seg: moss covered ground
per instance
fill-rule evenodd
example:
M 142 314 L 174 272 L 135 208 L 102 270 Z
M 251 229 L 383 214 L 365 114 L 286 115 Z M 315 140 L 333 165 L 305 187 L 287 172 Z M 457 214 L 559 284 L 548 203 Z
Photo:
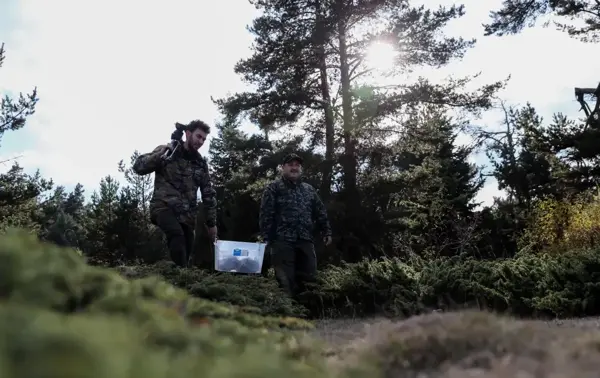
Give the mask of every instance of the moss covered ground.
M 261 276 L 243 275 L 234 275 L 227 273 L 216 273 L 196 268 L 184 269 L 177 267 L 172 261 L 162 261 L 151 265 L 120 266 L 115 269 L 125 277 L 133 279 L 141 279 L 149 277 L 158 277 L 176 287 L 183 289 L 193 296 L 209 300 L 241 307 L 248 311 L 263 315 L 303 318 L 308 315 L 308 310 L 303 306 L 293 301 L 279 289 L 274 279 L 265 279 Z
M 229 289 L 238 291 L 228 298 L 217 283 L 227 278 L 207 275 L 195 282 L 201 272 L 174 271 L 172 266 L 164 265 L 165 277 L 155 275 L 157 267 L 115 270 L 88 265 L 77 252 L 38 242 L 33 236 L 11 231 L 0 238 L 0 378 L 93 378 L 284 377 L 288 378 L 431 377 L 596 377 L 600 367 L 600 331 L 597 322 L 515 320 L 509 317 L 474 310 L 442 313 L 431 313 L 395 319 L 308 321 L 287 315 L 299 312 L 297 306 L 270 292 L 246 295 L 229 280 Z M 396 303 L 410 300 L 416 274 L 405 267 L 378 269 L 370 266 L 370 275 L 380 277 L 370 288 L 384 290 L 385 278 L 402 277 L 410 284 L 401 290 L 400 284 L 384 293 L 396 293 Z M 235 278 L 253 291 L 272 284 L 258 278 Z M 344 285 L 356 287 L 360 280 L 346 276 Z M 353 300 L 365 302 L 373 297 L 357 293 Z M 222 304 L 199 297 L 211 295 Z M 184 289 L 194 286 L 196 297 Z M 262 290 L 276 290 L 269 286 Z
M 153 276 L 137 279 L 127 279 L 114 270 L 87 265 L 81 256 L 74 251 L 40 243 L 29 235 L 11 232 L 0 238 L 0 377 L 39 378 L 95 377 L 99 378 L 140 377 L 264 377 L 284 375 L 288 377 L 326 377 L 326 368 L 319 344 L 307 338 L 303 331 L 311 328 L 312 324 L 298 318 L 263 316 L 254 311 L 192 297 L 187 292 Z

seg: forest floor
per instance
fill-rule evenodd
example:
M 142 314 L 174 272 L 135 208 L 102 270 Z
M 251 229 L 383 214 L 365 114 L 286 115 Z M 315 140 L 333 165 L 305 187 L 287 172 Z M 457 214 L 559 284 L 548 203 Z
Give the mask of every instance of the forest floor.
M 476 311 L 433 313 L 396 321 L 379 318 L 364 319 L 324 320 L 318 322 L 313 335 L 327 344 L 329 362 L 333 368 L 350 364 L 375 364 L 383 370 L 386 377 L 406 377 L 425 378 L 434 377 L 539 378 L 575 378 L 600 377 L 600 318 L 590 318 L 547 321 L 537 320 L 522 320 Z

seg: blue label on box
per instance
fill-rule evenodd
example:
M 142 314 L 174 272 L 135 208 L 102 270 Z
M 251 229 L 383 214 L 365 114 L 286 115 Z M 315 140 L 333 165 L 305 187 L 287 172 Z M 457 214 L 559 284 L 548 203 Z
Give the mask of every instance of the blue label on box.
M 233 250 L 233 256 L 241 256 L 242 252 L 241 249 L 237 248 Z

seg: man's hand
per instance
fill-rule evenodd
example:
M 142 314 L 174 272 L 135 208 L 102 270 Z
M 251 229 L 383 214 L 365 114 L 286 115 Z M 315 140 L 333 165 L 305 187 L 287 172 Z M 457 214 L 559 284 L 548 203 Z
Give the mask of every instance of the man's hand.
M 327 236 L 323 238 L 323 240 L 326 246 L 329 246 L 332 242 L 332 238 L 331 236 Z
M 170 150 L 170 145 L 166 144 L 164 145 L 159 146 L 154 150 L 154 154 L 160 156 L 162 156 L 169 148 Z
M 217 227 L 215 226 L 208 228 L 208 233 L 212 241 L 215 241 L 217 236 Z

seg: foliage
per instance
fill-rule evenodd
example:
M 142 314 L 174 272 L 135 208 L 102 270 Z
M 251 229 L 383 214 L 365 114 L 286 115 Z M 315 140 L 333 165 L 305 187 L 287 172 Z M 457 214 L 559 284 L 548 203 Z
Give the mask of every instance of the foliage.
M 521 240 L 523 247 L 533 250 L 541 250 L 551 253 L 560 253 L 566 250 L 586 248 L 594 248 L 598 246 L 600 234 L 600 199 L 596 191 L 588 191 L 580 194 L 571 200 L 567 199 L 561 201 L 550 199 L 539 202 L 532 213 L 531 225 Z
M 306 343 L 296 331 L 310 328 L 311 324 L 291 318 L 263 317 L 242 309 L 195 298 L 155 277 L 129 280 L 109 269 L 89 266 L 77 253 L 37 241 L 35 237 L 21 232 L 10 231 L 0 239 L 0 289 L 3 299 L 0 309 L 0 316 L 8 326 L 2 327 L 1 357 L 7 360 L 2 364 L 3 376 L 33 377 L 41 374 L 66 377 L 86 376 L 111 377 L 173 376 L 190 377 L 199 371 L 208 376 L 226 376 L 240 374 L 255 376 L 284 372 L 292 377 L 323 376 L 324 366 L 314 346 Z M 25 360 L 11 358 L 17 352 Z M 23 364 L 18 361 L 37 361 Z
M 2 238 L 0 252 L 2 260 L 1 268 L 3 297 L 10 302 L 36 305 L 56 311 L 67 313 L 121 311 L 135 310 L 137 302 L 141 304 L 146 300 L 163 302 L 165 306 L 182 305 L 183 314 L 202 316 L 212 315 L 222 318 L 238 319 L 242 323 L 255 324 L 259 318 L 264 320 L 265 327 L 282 327 L 281 321 L 274 318 L 261 318 L 254 315 L 254 311 L 245 311 L 226 306 L 215 305 L 207 300 L 191 299 L 185 290 L 178 289 L 154 275 L 129 280 L 115 270 L 88 265 L 82 256 L 70 249 L 65 249 L 49 244 L 41 244 L 34 236 L 21 232 L 9 230 Z M 293 328 L 296 323 L 301 328 L 309 325 L 300 321 L 292 322 L 288 325 Z M 140 316 L 150 316 L 140 311 Z
M 196 268 L 185 269 L 177 267 L 173 262 L 160 262 L 153 265 L 127 265 L 115 267 L 117 271 L 129 278 L 139 278 L 153 276 L 158 276 L 175 286 L 184 289 L 193 296 L 239 306 L 256 311 L 264 315 L 271 315 L 301 317 L 305 316 L 306 309 L 295 303 L 278 288 L 274 280 L 266 280 L 261 277 L 241 275 L 223 274 L 211 274 Z
M 38 196 L 51 188 L 53 184 L 52 180 L 43 179 L 38 171 L 32 176 L 25 174 L 22 167 L 13 161 L 12 167 L 5 173 L 0 173 L 0 233 L 10 227 L 25 227 L 36 232 L 41 226 L 35 219 L 35 213 L 37 212 Z M 17 100 L 6 95 L 0 100 L 0 142 L 5 132 L 18 130 L 24 127 L 27 117 L 33 115 L 38 100 L 36 88 L 31 93 L 26 95 L 19 93 Z M 2 67 L 5 57 L 4 42 L 0 46 L 0 68 Z M 7 164 L 10 160 L 0 161 L 0 164 Z
M 302 302 L 311 309 L 313 316 L 368 316 L 385 313 L 390 316 L 410 316 L 437 309 L 448 310 L 475 308 L 508 313 L 520 316 L 559 317 L 596 316 L 600 314 L 600 277 L 599 273 L 600 255 L 598 249 L 569 251 L 558 255 L 523 253 L 514 258 L 491 260 L 481 260 L 467 256 L 442 257 L 418 263 L 389 259 L 374 260 L 325 269 L 320 273 L 319 282 L 313 289 L 303 295 Z
M 380 167 L 381 156 L 389 154 L 391 161 L 402 159 L 401 152 L 394 145 L 402 146 L 408 141 L 401 135 L 415 123 L 404 119 L 412 111 L 434 103 L 440 113 L 454 107 L 476 112 L 491 105 L 490 97 L 502 86 L 501 82 L 484 85 L 474 90 L 465 89 L 474 77 L 450 78 L 441 84 L 421 77 L 409 83 L 401 77 L 419 67 L 442 67 L 463 56 L 476 41 L 445 35 L 444 28 L 451 21 L 464 16 L 464 6 L 440 7 L 434 10 L 400 1 L 367 2 L 313 1 L 285 2 L 268 0 L 255 3 L 262 14 L 254 20 L 250 29 L 254 39 L 252 55 L 236 63 L 235 70 L 253 89 L 215 100 L 228 122 L 236 122 L 246 115 L 267 136 L 295 127 L 305 133 L 304 146 L 314 155 L 317 150 L 323 150 L 317 170 L 306 169 L 320 193 L 336 211 L 333 217 L 334 228 L 344 229 L 344 236 L 335 241 L 343 260 L 356 262 L 367 256 L 378 256 L 397 239 L 386 234 L 386 225 L 382 218 L 394 193 L 387 189 L 396 184 L 394 179 L 381 174 L 373 184 L 373 171 L 392 170 L 392 175 L 403 167 L 385 160 L 386 167 Z M 368 65 L 367 48 L 374 43 L 387 43 L 401 58 L 394 59 L 392 69 L 384 72 Z M 377 187 L 386 186 L 378 204 L 372 198 Z M 456 125 L 451 125 L 452 130 L 442 136 L 451 144 Z M 386 77 L 386 85 L 374 84 L 377 75 Z M 428 169 L 423 175 L 432 176 L 438 173 Z M 459 170 L 461 166 L 445 165 L 441 166 Z M 415 208 L 424 206 L 420 198 Z M 422 222 L 416 226 L 429 227 Z M 433 196 L 444 195 L 436 191 Z M 448 229 L 441 224 L 439 230 Z
M 501 9 L 490 13 L 492 21 L 484 26 L 486 35 L 498 35 L 515 34 L 521 32 L 525 27 L 530 26 L 539 18 L 549 15 L 556 16 L 563 20 L 567 20 L 570 22 L 555 22 L 555 26 L 560 30 L 567 32 L 571 36 L 575 37 L 585 42 L 600 42 L 600 6 L 598 2 L 574 0 L 536 0 L 532 1 L 518 0 L 505 0 Z M 573 21 L 583 21 L 578 23 Z
M 305 293 L 305 299 L 316 316 L 325 317 L 338 317 L 342 315 L 361 316 L 383 313 L 391 315 L 410 315 L 418 312 L 419 296 L 419 290 L 416 272 L 411 268 L 397 259 L 385 259 L 373 263 L 366 260 L 359 263 L 342 265 L 324 270 L 320 275 L 318 285 L 315 292 Z
M 339 266 L 328 266 L 319 272 L 318 281 L 294 303 L 283 296 L 270 278 L 208 273 L 194 269 L 180 269 L 167 262 L 151 266 L 130 266 L 117 268 L 121 273 L 130 277 L 145 277 L 160 273 L 168 281 L 199 297 L 237 305 L 256 313 L 304 317 L 307 310 L 310 318 L 360 317 L 378 315 L 406 317 L 437 309 L 452 310 L 472 307 L 523 316 L 554 317 L 596 316 L 600 314 L 600 302 L 599 249 L 564 250 L 559 254 L 522 252 L 511 258 L 484 260 L 465 254 L 451 257 L 401 259 L 397 258 L 366 259 L 358 263 L 345 263 Z
M 19 93 L 17 99 L 12 98 L 7 95 L 3 96 L 0 102 L 0 141 L 3 134 L 7 131 L 13 131 L 18 130 L 24 127 L 27 118 L 35 113 L 35 107 L 39 99 L 37 95 L 37 88 L 34 88 L 31 93 L 27 94 Z M 5 57 L 5 51 L 4 42 L 0 46 L 0 68 L 2 67 Z
M 156 277 L 126 278 L 111 269 L 91 266 L 75 251 L 40 242 L 29 233 L 9 230 L 0 239 L 0 292 L 3 299 L 0 305 L 0 374 L 7 377 L 59 376 L 64 377 L 193 377 L 199 375 L 210 377 L 240 376 L 255 377 L 276 376 L 330 378 L 344 378 L 398 374 L 413 376 L 427 372 L 466 371 L 485 358 L 491 371 L 504 371 L 497 358 L 528 359 L 520 370 L 543 366 L 554 371 L 570 371 L 569 376 L 580 374 L 582 357 L 598 362 L 585 351 L 598 353 L 592 346 L 599 342 L 596 331 L 551 330 L 544 324 L 521 322 L 481 312 L 467 312 L 416 316 L 404 322 L 380 322 L 361 340 L 347 348 L 342 344 L 329 348 L 304 333 L 313 327 L 301 319 L 262 316 L 242 307 L 223 305 L 196 298 Z M 420 260 L 412 261 L 412 268 L 396 259 L 349 264 L 326 273 L 321 282 L 328 282 L 330 294 L 337 289 L 340 299 L 360 290 L 360 295 L 350 298 L 366 309 L 372 305 L 364 300 L 371 293 L 373 298 L 402 306 L 402 300 L 415 301 L 415 297 L 405 296 L 409 291 L 419 293 L 425 302 L 436 290 L 416 290 L 415 284 L 434 283 L 443 276 L 458 277 L 450 295 L 494 296 L 491 289 L 513 291 L 511 302 L 523 301 L 526 306 L 563 315 L 598 311 L 598 305 L 591 300 L 600 294 L 591 283 L 598 281 L 598 252 L 588 253 L 565 254 L 558 257 L 525 255 L 503 261 L 480 262 L 470 258 L 440 258 L 437 264 Z M 182 270 L 170 270 L 170 280 L 186 273 Z M 548 365 L 545 359 L 561 361 L 559 365 Z M 582 277 L 581 285 L 575 284 L 574 275 Z M 494 282 L 498 284 L 490 289 L 483 286 Z M 383 291 L 391 283 L 391 290 Z

